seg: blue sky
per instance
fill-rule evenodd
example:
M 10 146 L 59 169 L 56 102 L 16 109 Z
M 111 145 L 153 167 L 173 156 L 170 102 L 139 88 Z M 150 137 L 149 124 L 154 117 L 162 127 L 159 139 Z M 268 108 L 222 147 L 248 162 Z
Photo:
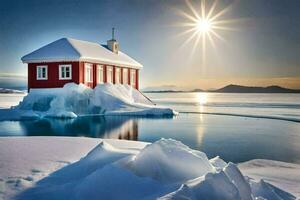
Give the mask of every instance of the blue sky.
M 300 87 L 300 15 L 299 11 L 300 1 L 296 0 L 283 1 L 279 0 L 255 0 L 247 1 L 219 0 L 218 9 L 231 5 L 230 11 L 224 15 L 224 19 L 241 19 L 238 23 L 232 25 L 238 31 L 220 31 L 219 34 L 227 41 L 215 40 L 216 48 L 214 49 L 208 45 L 205 65 L 202 64 L 201 45 L 197 47 L 195 52 L 191 57 L 192 42 L 181 48 L 182 44 L 190 35 L 176 36 L 184 31 L 184 27 L 173 26 L 185 19 L 175 11 L 179 9 L 190 12 L 185 2 L 180 0 L 149 0 L 145 1 L 135 0 L 120 0 L 116 1 L 94 0 L 81 1 L 77 0 L 29 0 L 25 1 L 17 0 L 0 0 L 0 78 L 0 87 L 4 85 L 9 79 L 26 81 L 26 65 L 22 64 L 20 58 L 24 55 L 46 44 L 63 37 L 69 37 L 102 43 L 111 38 L 111 28 L 116 27 L 116 36 L 122 50 L 143 64 L 144 68 L 141 73 L 141 87 L 169 85 L 175 85 L 179 87 L 204 88 L 214 88 L 230 83 L 253 85 L 266 85 L 277 84 L 289 87 Z M 200 1 L 191 1 L 195 8 L 199 8 Z M 212 1 L 206 0 L 209 6 Z

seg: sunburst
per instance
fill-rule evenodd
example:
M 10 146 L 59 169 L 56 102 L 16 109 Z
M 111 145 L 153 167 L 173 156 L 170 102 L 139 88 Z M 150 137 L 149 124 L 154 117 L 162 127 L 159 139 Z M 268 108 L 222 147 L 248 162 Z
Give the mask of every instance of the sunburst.
M 206 4 L 205 0 L 201 0 L 201 5 L 199 10 L 196 10 L 195 8 L 189 0 L 186 0 L 185 2 L 191 13 L 188 13 L 178 9 L 178 13 L 188 20 L 187 22 L 181 23 L 178 25 L 184 27 L 188 27 L 188 29 L 183 32 L 179 34 L 180 36 L 190 34 L 190 35 L 185 41 L 182 45 L 182 47 L 191 42 L 194 42 L 192 49 L 191 55 L 193 55 L 196 49 L 201 42 L 202 52 L 202 58 L 203 64 L 205 64 L 206 44 L 208 39 L 211 46 L 215 49 L 215 40 L 220 40 L 224 42 L 227 41 L 218 33 L 221 31 L 225 31 L 238 30 L 227 25 L 236 21 L 239 19 L 220 19 L 231 9 L 231 5 L 217 12 L 217 0 L 213 2 L 209 9 L 206 9 Z

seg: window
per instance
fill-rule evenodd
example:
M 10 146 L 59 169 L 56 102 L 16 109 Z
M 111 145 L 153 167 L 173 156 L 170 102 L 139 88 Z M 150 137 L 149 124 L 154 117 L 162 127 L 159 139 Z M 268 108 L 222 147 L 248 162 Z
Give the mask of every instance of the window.
M 133 85 L 131 86 L 136 87 L 136 71 L 134 70 L 130 70 L 130 85 Z
M 113 81 L 113 70 L 112 66 L 107 66 L 107 83 L 112 83 Z
M 88 63 L 85 63 L 85 82 L 87 83 L 88 82 L 92 82 L 92 69 L 93 65 Z
M 97 65 L 97 84 L 101 84 L 104 83 L 104 75 L 103 66 L 101 65 Z
M 48 66 L 44 65 L 45 66 L 37 66 L 36 69 L 36 79 L 39 80 L 47 80 L 48 78 Z
M 115 70 L 115 83 L 118 84 L 121 82 L 121 72 L 120 68 L 116 67 Z
M 69 65 L 59 65 L 59 80 L 71 80 L 72 78 L 72 65 L 68 64 Z
M 128 84 L 128 69 L 127 68 L 123 68 L 123 84 Z

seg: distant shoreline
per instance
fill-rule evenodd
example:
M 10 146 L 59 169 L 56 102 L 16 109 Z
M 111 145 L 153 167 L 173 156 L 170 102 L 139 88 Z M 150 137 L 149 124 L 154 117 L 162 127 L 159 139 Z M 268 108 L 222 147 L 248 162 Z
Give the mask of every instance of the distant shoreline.
M 192 90 L 146 90 L 142 92 L 147 93 L 185 93 L 200 92 L 219 93 L 300 93 L 300 89 L 293 89 L 285 88 L 278 86 L 259 87 L 255 87 L 236 85 L 228 85 L 224 87 L 219 89 L 211 90 L 194 89 Z

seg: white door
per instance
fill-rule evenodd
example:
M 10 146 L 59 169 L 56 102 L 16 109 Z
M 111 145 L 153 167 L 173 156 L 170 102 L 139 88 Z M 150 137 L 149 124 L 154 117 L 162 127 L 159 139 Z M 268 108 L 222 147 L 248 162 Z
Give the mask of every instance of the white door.
M 130 85 L 132 85 L 135 89 L 136 85 L 136 71 L 131 69 L 130 72 Z
M 113 67 L 111 66 L 107 66 L 107 83 L 112 83 L 113 81 Z
M 115 70 L 115 83 L 118 84 L 121 82 L 121 72 L 120 68 L 116 67 Z
M 97 65 L 97 84 L 101 84 L 104 83 L 104 75 L 103 66 L 101 65 Z
M 92 66 L 94 65 L 87 63 L 85 63 L 85 82 L 88 83 L 92 82 L 92 78 L 93 79 L 92 77 L 92 72 L 93 74 L 92 70 Z
M 123 84 L 128 84 L 128 69 L 127 68 L 123 68 Z

